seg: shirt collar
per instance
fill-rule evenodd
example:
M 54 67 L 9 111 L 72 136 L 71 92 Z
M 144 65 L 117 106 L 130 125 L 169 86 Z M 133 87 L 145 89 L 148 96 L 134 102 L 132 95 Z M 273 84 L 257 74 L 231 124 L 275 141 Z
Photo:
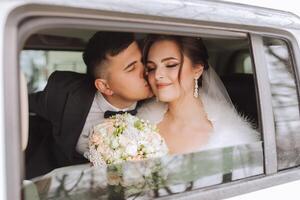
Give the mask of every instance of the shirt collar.
M 136 108 L 137 102 L 136 102 L 129 107 L 122 109 L 116 107 L 109 103 L 104 97 L 101 92 L 97 91 L 96 94 L 95 99 L 96 97 L 96 101 L 100 109 L 104 112 L 108 110 L 115 111 L 125 111 L 132 110 Z

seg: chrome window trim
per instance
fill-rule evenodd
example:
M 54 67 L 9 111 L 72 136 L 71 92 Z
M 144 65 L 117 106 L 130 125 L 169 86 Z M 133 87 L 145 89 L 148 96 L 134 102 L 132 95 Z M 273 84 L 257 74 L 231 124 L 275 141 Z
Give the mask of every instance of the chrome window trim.
M 5 106 L 6 110 L 5 115 L 5 128 L 10 134 L 5 135 L 6 148 L 6 160 L 7 174 L 10 175 L 6 177 L 8 188 L 7 194 L 7 199 L 20 199 L 21 194 L 14 191 L 21 191 L 20 183 L 22 178 L 22 158 L 19 132 L 20 126 L 18 113 L 20 109 L 19 105 L 18 93 L 19 89 L 18 84 L 18 53 L 29 32 L 23 31 L 24 35 L 19 34 L 19 29 L 27 20 L 32 19 L 38 15 L 45 17 L 61 16 L 59 18 L 67 17 L 76 21 L 73 25 L 76 25 L 77 19 L 81 17 L 85 19 L 89 22 L 96 19 L 97 21 L 95 28 L 104 28 L 98 25 L 101 20 L 106 20 L 110 21 L 109 30 L 119 30 L 121 26 L 128 31 L 136 31 L 147 30 L 143 32 L 168 33 L 188 35 L 194 36 L 196 30 L 196 33 L 205 33 L 200 30 L 205 30 L 209 33 L 224 32 L 243 34 L 247 33 L 260 35 L 265 34 L 269 36 L 274 35 L 280 36 L 292 41 L 294 53 L 300 54 L 294 43 L 295 40 L 292 34 L 287 30 L 260 27 L 234 24 L 223 23 L 197 22 L 197 24 L 193 24 L 194 21 L 179 22 L 174 19 L 167 18 L 162 24 L 158 19 L 151 20 L 135 19 L 130 15 L 126 16 L 121 19 L 114 16 L 110 16 L 105 12 L 96 16 L 94 12 L 90 17 L 87 13 L 82 14 L 75 12 L 81 9 L 71 9 L 63 13 L 63 9 L 59 10 L 47 10 L 48 5 L 38 7 L 44 9 L 36 11 L 36 7 L 31 9 L 28 5 L 26 14 L 22 8 L 16 9 L 9 17 L 6 26 L 4 37 L 5 45 L 10 47 L 8 51 L 4 52 L 4 66 L 10 66 L 3 69 L 4 73 Z M 274 164 L 267 172 L 268 176 L 253 177 L 207 189 L 202 189 L 180 194 L 184 198 L 199 198 L 200 196 L 206 199 L 215 199 L 228 197 L 248 192 L 278 184 L 300 179 L 300 169 L 296 168 L 282 172 L 277 174 L 271 175 L 274 170 Z M 132 24 L 132 30 L 124 25 L 126 24 Z M 110 22 L 116 22 L 119 26 L 112 27 L 115 24 Z M 297 64 L 299 65 L 299 58 L 295 58 Z M 152 31 L 148 28 L 151 23 Z M 299 68 L 297 68 L 298 73 L 297 77 L 299 77 Z M 176 196 L 170 196 L 171 199 Z M 264 96 L 259 97 L 264 99 Z M 260 187 L 255 186 L 260 185 Z

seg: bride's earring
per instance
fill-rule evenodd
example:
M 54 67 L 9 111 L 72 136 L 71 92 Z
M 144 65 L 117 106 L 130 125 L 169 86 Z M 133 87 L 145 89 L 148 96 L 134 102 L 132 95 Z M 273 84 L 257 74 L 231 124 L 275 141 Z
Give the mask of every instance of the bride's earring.
M 195 82 L 194 87 L 194 97 L 197 98 L 198 98 L 198 94 L 199 96 L 198 91 L 198 78 L 194 78 L 194 84 Z

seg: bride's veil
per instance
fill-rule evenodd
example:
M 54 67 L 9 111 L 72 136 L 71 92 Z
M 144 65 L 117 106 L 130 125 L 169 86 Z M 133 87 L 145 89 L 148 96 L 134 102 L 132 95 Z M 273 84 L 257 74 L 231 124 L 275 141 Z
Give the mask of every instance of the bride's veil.
M 203 72 L 202 77 L 202 86 L 200 89 L 200 94 L 204 94 L 208 96 L 211 99 L 213 99 L 220 103 L 222 103 L 226 104 L 231 107 L 234 107 L 232 102 L 226 89 L 223 83 L 215 71 L 210 65 L 209 68 Z

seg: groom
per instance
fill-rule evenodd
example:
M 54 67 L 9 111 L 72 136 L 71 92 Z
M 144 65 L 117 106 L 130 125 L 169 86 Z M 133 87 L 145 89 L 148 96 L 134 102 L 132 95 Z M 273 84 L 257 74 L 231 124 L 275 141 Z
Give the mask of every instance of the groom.
M 42 138 L 38 145 L 30 155 L 26 157 L 26 175 L 28 179 L 48 172 L 56 168 L 71 165 L 88 162 L 82 155 L 87 149 L 87 142 L 90 129 L 95 125 L 102 122 L 106 118 L 119 112 L 127 111 L 133 114 L 137 113 L 137 102 L 144 99 L 151 97 L 152 93 L 144 77 L 144 67 L 141 61 L 142 57 L 141 52 L 135 39 L 133 33 L 109 32 L 96 32 L 89 41 L 83 54 L 83 59 L 87 67 L 87 74 L 81 74 L 73 72 L 59 71 L 54 72 L 49 78 L 46 86 L 44 90 L 40 92 L 34 93 L 29 96 L 29 106 L 30 112 L 35 114 L 50 122 L 52 130 L 38 131 L 38 137 Z

